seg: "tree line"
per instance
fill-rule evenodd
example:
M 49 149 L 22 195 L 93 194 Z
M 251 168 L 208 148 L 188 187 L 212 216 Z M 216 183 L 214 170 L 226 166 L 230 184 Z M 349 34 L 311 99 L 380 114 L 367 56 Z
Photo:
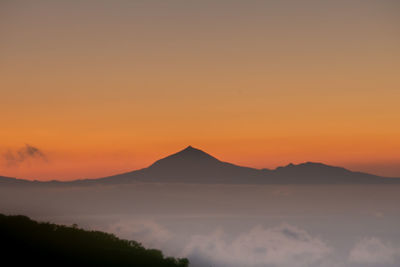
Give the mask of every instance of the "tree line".
M 115 235 L 98 231 L 89 231 L 78 228 L 77 225 L 69 226 L 37 222 L 25 216 L 8 216 L 0 214 L 0 240 L 2 249 L 0 251 L 0 265 L 6 264 L 9 266 L 27 266 L 31 265 L 44 266 L 102 266 L 159 267 L 185 267 L 189 266 L 189 261 L 185 258 L 179 258 L 165 257 L 161 251 L 156 249 L 146 249 L 139 243 L 135 241 L 119 239 Z

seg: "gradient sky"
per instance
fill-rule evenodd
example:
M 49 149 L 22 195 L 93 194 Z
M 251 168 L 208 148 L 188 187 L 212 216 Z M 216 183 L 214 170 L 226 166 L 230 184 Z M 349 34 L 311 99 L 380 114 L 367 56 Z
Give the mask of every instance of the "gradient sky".
M 0 175 L 36 179 L 70 179 L 104 176 L 144 167 L 161 157 L 190 145 L 202 149 L 223 160 L 242 165 L 273 168 L 293 162 L 315 161 L 388 176 L 400 176 L 400 5 L 398 1 L 214 1 L 3 1 L 0 7 Z M 38 148 L 46 157 L 27 157 L 10 164 L 8 155 L 18 156 L 25 144 Z

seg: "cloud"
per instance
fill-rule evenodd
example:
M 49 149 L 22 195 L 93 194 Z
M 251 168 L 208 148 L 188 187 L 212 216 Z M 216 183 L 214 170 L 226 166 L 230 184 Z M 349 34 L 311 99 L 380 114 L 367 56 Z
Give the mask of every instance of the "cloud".
M 400 260 L 400 248 L 394 247 L 391 243 L 386 243 L 377 238 L 373 237 L 374 238 L 365 238 L 358 242 L 350 252 L 349 257 L 349 261 L 352 263 L 360 264 L 364 266 L 366 265 L 379 266 L 394 264 L 399 257 Z
M 32 146 L 28 144 L 25 144 L 25 146 L 15 151 L 8 150 L 7 152 L 3 154 L 3 158 L 5 161 L 7 166 L 17 166 L 26 161 L 30 159 L 39 159 L 47 162 L 47 158 L 45 154 L 39 149 L 36 147 Z
M 232 239 L 225 235 L 223 231 L 218 230 L 209 235 L 203 236 L 194 236 L 184 250 L 183 256 L 204 261 L 211 262 L 213 266 L 233 266 L 237 267 L 248 266 L 292 266 L 290 267 L 308 266 L 320 263 L 325 257 L 331 253 L 331 248 L 318 238 L 310 236 L 306 231 L 297 228 L 286 224 L 283 224 L 277 227 L 265 229 L 259 225 L 248 232 L 239 235 Z
M 171 239 L 172 235 L 166 228 L 159 224 L 153 221 L 149 220 L 126 220 L 124 221 L 120 221 L 112 224 L 108 227 L 107 231 L 114 233 L 124 238 L 129 239 L 140 241 L 144 245 L 148 247 L 157 247 L 163 244 Z

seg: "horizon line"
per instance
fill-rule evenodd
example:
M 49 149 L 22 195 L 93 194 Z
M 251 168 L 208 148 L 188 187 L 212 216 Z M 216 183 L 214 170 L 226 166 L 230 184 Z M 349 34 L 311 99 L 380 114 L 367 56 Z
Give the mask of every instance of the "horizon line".
M 183 152 L 186 150 L 190 150 L 192 149 L 203 153 L 218 160 L 218 161 L 231 164 L 240 167 L 248 168 L 261 171 L 263 170 L 268 171 L 275 171 L 280 168 L 286 168 L 292 166 L 299 166 L 303 165 L 310 164 L 320 165 L 328 167 L 339 168 L 349 171 L 357 173 L 361 173 L 375 176 L 385 178 L 391 178 L 396 179 L 400 177 L 392 176 L 383 176 L 376 174 L 362 171 L 354 170 L 345 167 L 327 164 L 322 162 L 316 161 L 304 161 L 300 163 L 296 164 L 291 162 L 285 165 L 279 165 L 274 168 L 259 168 L 240 165 L 233 163 L 221 160 L 215 157 L 201 149 L 198 148 L 191 145 L 187 145 L 184 149 L 182 149 L 177 152 L 169 154 L 156 160 L 152 163 L 146 167 L 138 168 L 123 172 L 118 172 L 113 174 L 97 177 L 74 178 L 66 180 L 50 179 L 46 180 L 42 180 L 26 178 L 10 176 L 4 176 L 0 174 L 0 177 L 8 178 L 27 181 L 36 182 L 71 182 L 89 180 L 94 180 L 116 176 L 125 174 L 141 170 L 146 169 L 150 167 L 157 162 L 164 159 L 169 157 Z

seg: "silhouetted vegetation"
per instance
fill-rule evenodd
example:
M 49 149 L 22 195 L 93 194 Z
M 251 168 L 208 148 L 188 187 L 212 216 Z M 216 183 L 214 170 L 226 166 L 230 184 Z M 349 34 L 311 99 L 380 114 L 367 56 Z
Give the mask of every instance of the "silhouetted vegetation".
M 39 223 L 30 219 L 25 216 L 7 216 L 0 214 L 0 225 L 1 259 L 0 266 L 9 261 L 8 266 L 108 266 L 138 266 L 143 267 L 147 266 L 156 267 L 186 267 L 190 264 L 187 259 L 177 259 L 169 257 L 164 257 L 161 251 L 154 249 L 146 249 L 139 243 L 135 241 L 122 240 L 111 234 L 98 231 L 90 231 L 79 229 L 75 224 L 71 227 L 47 223 Z

